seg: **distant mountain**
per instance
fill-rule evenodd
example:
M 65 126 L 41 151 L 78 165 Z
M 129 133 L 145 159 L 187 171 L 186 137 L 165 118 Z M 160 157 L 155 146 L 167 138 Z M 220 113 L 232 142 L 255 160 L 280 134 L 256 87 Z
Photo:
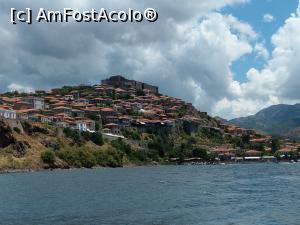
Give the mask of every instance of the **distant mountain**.
M 281 104 L 279 105 L 275 105 L 262 110 L 253 116 L 239 118 L 231 120 L 229 122 L 236 125 L 246 128 L 259 130 L 265 132 L 269 134 L 280 136 L 295 138 L 300 139 L 300 104 L 288 105 Z

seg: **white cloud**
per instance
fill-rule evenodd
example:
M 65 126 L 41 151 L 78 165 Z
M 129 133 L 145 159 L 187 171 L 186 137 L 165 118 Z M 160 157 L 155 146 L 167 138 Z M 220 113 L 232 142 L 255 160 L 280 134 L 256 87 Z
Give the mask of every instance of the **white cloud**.
M 271 14 L 267 13 L 268 14 L 264 14 L 263 18 L 264 22 L 269 23 L 273 22 L 277 19 Z
M 131 78 L 138 79 L 158 85 L 163 93 L 180 97 L 192 102 L 202 110 L 227 118 L 249 115 L 256 112 L 262 108 L 273 104 L 299 101 L 300 41 L 300 23 L 298 15 L 291 16 L 272 38 L 274 49 L 271 55 L 262 43 L 258 42 L 258 35 L 250 25 L 231 15 L 223 15 L 217 11 L 224 6 L 248 2 L 244 0 L 222 0 L 218 1 L 204 0 L 188 0 L 183 4 L 181 0 L 171 1 L 154 0 L 154 2 L 125 0 L 121 2 L 116 0 L 106 1 L 101 4 L 97 1 L 92 0 L 80 1 L 45 1 L 41 3 L 31 0 L 24 2 L 13 0 L 0 3 L 0 32 L 0 54 L 2 59 L 0 63 L 0 89 L 5 90 L 32 91 L 31 87 L 39 89 L 71 84 L 88 83 L 95 83 L 112 74 L 123 74 Z M 158 23 L 126 24 L 87 24 L 51 25 L 13 26 L 6 23 L 10 7 L 46 7 L 53 9 L 69 6 L 76 8 L 90 8 L 97 5 L 109 8 L 133 8 L 142 9 L 150 5 L 158 10 L 160 17 Z M 234 79 L 230 66 L 243 56 L 254 52 L 260 58 L 266 61 L 266 66 L 262 69 L 251 68 L 247 74 L 248 82 L 240 83 Z
M 269 59 L 269 53 L 267 49 L 266 49 L 262 43 L 256 43 L 254 49 L 254 50 L 256 53 L 257 57 L 265 60 Z
M 10 83 L 12 84 L 8 85 L 8 90 L 11 91 L 17 91 L 23 93 L 29 93 L 34 92 L 34 89 L 30 87 L 26 87 L 15 83 Z
M 244 38 L 248 39 L 249 38 L 253 40 L 255 40 L 256 39 L 258 35 L 257 34 L 249 24 L 238 20 L 237 18 L 232 16 L 233 15 L 229 15 L 225 17 L 224 18 L 224 19 L 233 31 L 238 31 L 240 35 L 244 35 L 243 39 Z
M 248 0 L 222 0 L 218 1 L 202 0 L 189 0 L 183 4 L 181 0 L 168 0 L 164 1 L 156 0 L 151 2 L 126 0 L 121 3 L 116 0 L 99 2 L 94 0 L 77 2 L 61 1 L 57 2 L 47 1 L 40 3 L 30 0 L 25 3 L 13 0 L 0 3 L 0 11 L 5 15 L 12 6 L 17 8 L 30 7 L 34 9 L 42 6 L 53 10 L 64 7 L 82 8 L 86 9 L 100 5 L 109 9 L 129 8 L 142 9 L 150 6 L 156 9 L 160 15 L 158 23 L 124 24 L 35 24 L 28 26 L 6 24 L 4 18 L 0 23 L 0 28 L 6 31 L 6 35 L 0 37 L 0 43 L 5 43 L 0 54 L 5 56 L 4 61 L 0 62 L 0 73 L 6 75 L 5 79 L 1 79 L 0 88 L 22 90 L 29 86 L 39 89 L 65 85 L 84 83 L 95 83 L 112 74 L 123 74 L 130 78 L 134 78 L 159 85 L 162 92 L 168 94 L 178 96 L 194 103 L 202 110 L 210 112 L 215 102 L 220 100 L 224 96 L 231 96 L 233 92 L 230 87 L 233 80 L 230 65 L 242 56 L 253 51 L 252 42 L 256 40 L 257 35 L 250 25 L 230 15 L 223 15 L 216 12 L 223 7 L 239 3 L 246 3 Z M 11 35 L 15 40 L 8 39 Z M 18 81 L 17 86 L 14 80 Z
M 202 110 L 211 111 L 215 102 L 220 100 L 224 96 L 230 96 L 239 91 L 231 87 L 236 87 L 230 69 L 232 62 L 238 59 L 243 55 L 251 53 L 253 50 L 251 43 L 252 36 L 246 39 L 248 32 L 243 33 L 239 31 L 232 33 L 233 27 L 227 16 L 222 15 L 218 13 L 212 13 L 206 17 L 199 23 L 188 23 L 178 26 L 176 32 L 172 33 L 176 37 L 176 41 L 168 43 L 168 45 L 161 48 L 161 46 L 140 49 L 136 47 L 126 56 L 129 58 L 139 53 L 142 57 L 129 64 L 134 65 L 134 78 L 145 80 L 151 80 L 160 84 L 163 90 L 169 90 L 168 93 L 191 101 Z M 249 25 L 235 19 L 235 25 L 240 27 Z M 150 78 L 148 74 L 152 74 Z
M 284 25 L 272 36 L 272 41 L 274 48 L 272 55 L 262 70 L 258 70 L 254 68 L 250 69 L 247 74 L 248 82 L 239 85 L 241 91 L 236 93 L 235 97 L 231 98 L 225 97 L 215 105 L 214 112 L 225 117 L 230 118 L 249 115 L 254 113 L 261 109 L 269 106 L 275 104 L 283 103 L 292 104 L 300 102 L 299 90 L 300 84 L 299 76 L 300 66 L 300 42 L 299 38 L 300 32 L 300 19 L 299 15 L 292 15 L 286 20 Z M 255 45 L 255 50 L 262 52 L 262 46 Z

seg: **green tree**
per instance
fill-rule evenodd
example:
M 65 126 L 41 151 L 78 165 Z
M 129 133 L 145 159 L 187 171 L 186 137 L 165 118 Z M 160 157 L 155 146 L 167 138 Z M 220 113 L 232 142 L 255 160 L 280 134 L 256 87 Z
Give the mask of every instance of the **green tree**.
M 95 123 L 95 130 L 98 131 L 100 130 L 100 125 L 97 121 L 97 123 Z
M 83 141 L 81 137 L 79 132 L 75 130 L 73 130 L 69 128 L 64 128 L 63 133 L 64 131 L 65 136 L 72 139 L 74 144 L 80 145 L 79 146 L 83 144 Z
M 114 140 L 111 142 L 113 147 L 122 152 L 128 155 L 130 155 L 132 152 L 131 146 L 126 143 L 120 138 L 116 139 L 118 140 Z
M 81 163 L 82 167 L 87 168 L 91 168 L 96 165 L 96 161 L 94 155 L 87 151 L 85 151 L 81 150 L 77 152 L 77 156 L 79 160 Z
M 203 159 L 207 159 L 208 155 L 206 150 L 201 148 L 194 148 L 192 152 L 193 156 L 194 157 L 198 157 Z
M 14 127 L 13 129 L 16 133 L 20 134 L 21 132 L 21 131 L 18 127 Z
M 184 161 L 186 153 L 186 148 L 184 144 L 182 143 L 179 149 L 179 162 L 181 165 Z
M 243 135 L 242 137 L 242 141 L 244 145 L 246 145 L 250 143 L 250 136 L 248 135 Z
M 90 140 L 97 145 L 101 146 L 102 145 L 104 144 L 103 137 L 101 133 L 99 132 L 93 132 L 95 133 L 91 133 L 90 136 Z
M 126 138 L 130 138 L 134 140 L 140 140 L 141 138 L 139 132 L 133 129 L 125 128 L 122 129 L 122 133 Z
M 96 165 L 96 161 L 95 157 L 91 152 L 83 150 L 79 149 L 81 150 L 66 150 L 59 153 L 59 157 L 66 162 L 69 166 L 74 167 L 80 168 L 82 167 L 87 168 L 91 168 Z
M 47 150 L 41 153 L 41 158 L 43 162 L 44 163 L 49 165 L 53 165 L 55 162 L 55 155 L 53 151 Z
M 277 138 L 273 138 L 271 144 L 271 148 L 273 153 L 274 153 L 280 149 L 281 148 L 281 144 L 279 139 Z
M 93 153 L 95 157 L 97 164 L 101 166 L 108 167 L 122 167 L 123 163 L 123 153 L 114 148 L 110 147 L 107 147 L 109 148 L 103 151 L 94 151 Z

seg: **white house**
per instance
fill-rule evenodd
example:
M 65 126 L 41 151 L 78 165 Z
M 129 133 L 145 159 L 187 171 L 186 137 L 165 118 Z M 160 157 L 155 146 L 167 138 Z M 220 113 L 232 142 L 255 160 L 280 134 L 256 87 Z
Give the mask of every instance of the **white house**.
M 82 120 L 80 120 L 72 122 L 70 128 L 75 129 L 73 130 L 78 130 L 80 132 L 84 131 L 85 133 L 87 130 L 87 124 L 86 122 Z
M 16 117 L 16 111 L 8 108 L 0 108 L 0 116 L 1 118 L 12 119 L 16 119 L 17 115 Z
M 85 121 L 77 121 L 75 122 L 76 124 L 76 129 L 80 131 L 87 131 L 87 125 Z

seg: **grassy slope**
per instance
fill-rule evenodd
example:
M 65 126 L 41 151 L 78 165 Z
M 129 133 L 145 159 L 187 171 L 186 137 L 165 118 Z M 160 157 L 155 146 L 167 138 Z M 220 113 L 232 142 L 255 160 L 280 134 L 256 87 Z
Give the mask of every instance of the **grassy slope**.
M 31 147 L 26 149 L 26 153 L 22 156 L 17 157 L 14 153 L 15 151 L 13 144 L 7 147 L 0 150 L 0 170 L 4 171 L 7 170 L 39 170 L 43 169 L 46 165 L 42 162 L 41 157 L 41 153 L 52 148 L 46 148 L 43 143 L 47 142 L 56 143 L 60 145 L 60 151 L 75 150 L 73 149 L 88 151 L 101 151 L 105 152 L 113 148 L 109 143 L 104 144 L 103 146 L 99 146 L 89 141 L 89 142 L 84 143 L 81 147 L 73 146 L 71 140 L 62 136 L 57 136 L 56 132 L 50 127 L 40 124 L 38 125 L 48 129 L 49 134 L 35 133 L 29 135 L 25 132 L 20 134 L 14 131 L 12 131 L 14 138 L 18 141 L 23 142 L 27 142 Z M 55 165 L 59 168 L 64 168 L 68 165 L 57 157 L 55 159 Z M 131 164 L 126 158 L 123 164 Z

